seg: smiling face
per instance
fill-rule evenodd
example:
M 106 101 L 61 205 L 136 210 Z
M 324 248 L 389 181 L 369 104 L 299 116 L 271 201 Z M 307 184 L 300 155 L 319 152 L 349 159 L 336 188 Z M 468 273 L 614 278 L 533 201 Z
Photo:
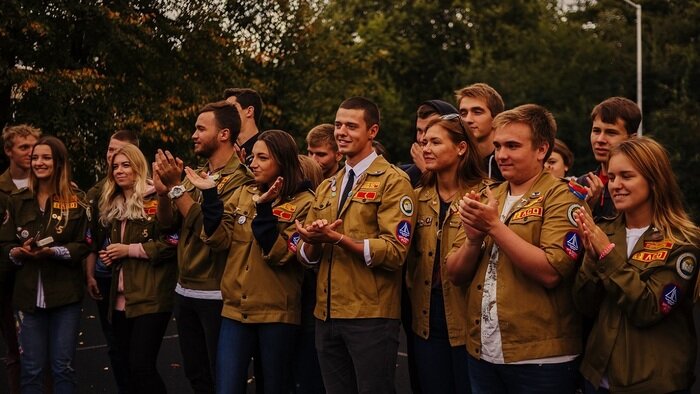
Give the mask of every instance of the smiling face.
M 449 135 L 449 131 L 437 124 L 429 128 L 426 132 L 422 141 L 423 157 L 425 161 L 427 170 L 438 173 L 451 171 L 455 172 L 459 164 L 461 156 L 466 154 L 467 146 L 464 141 L 459 144 L 455 144 Z
M 54 170 L 54 161 L 52 151 L 49 145 L 42 144 L 40 145 L 35 145 L 31 157 L 31 168 L 36 178 L 40 180 L 48 180 L 53 176 Z
M 254 176 L 255 181 L 258 185 L 263 184 L 271 185 L 281 173 L 279 165 L 270 152 L 267 145 L 264 141 L 257 141 L 254 145 L 252 150 L 253 158 L 250 168 Z
M 125 190 L 133 189 L 136 179 L 136 178 L 132 164 L 124 154 L 118 154 L 113 158 L 112 169 L 112 173 L 116 184 L 121 188 Z
M 544 159 L 548 149 L 548 144 L 544 144 L 538 147 L 533 146 L 532 133 L 531 127 L 523 123 L 510 123 L 495 129 L 494 136 L 495 156 L 500 170 L 504 178 L 511 183 L 515 185 L 519 185 L 524 183 L 531 179 L 542 171 Z
M 338 146 L 339 153 L 346 155 L 348 164 L 352 166 L 360 161 L 372 152 L 372 141 L 378 132 L 379 126 L 375 124 L 370 126 L 367 125 L 364 118 L 364 110 L 360 109 L 351 109 L 339 108 L 336 114 L 334 135 Z
M 32 135 L 22 136 L 15 136 L 12 141 L 13 144 L 11 148 L 5 148 L 5 152 L 10 162 L 23 170 L 30 170 L 32 149 L 37 140 L 37 138 Z
M 650 187 L 648 182 L 642 175 L 629 158 L 623 154 L 615 154 L 610 159 L 608 165 L 608 173 L 609 181 L 608 186 L 615 208 L 620 212 L 627 212 L 641 210 L 645 210 L 651 212 L 651 200 Z

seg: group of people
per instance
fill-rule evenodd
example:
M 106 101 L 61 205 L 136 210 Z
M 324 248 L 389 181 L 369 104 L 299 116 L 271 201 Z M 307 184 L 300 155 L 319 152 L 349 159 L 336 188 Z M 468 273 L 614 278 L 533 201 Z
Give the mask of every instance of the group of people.
M 319 124 L 306 135 L 307 155 L 302 155 L 293 137 L 283 130 L 258 131 L 263 101 L 252 88 L 227 88 L 222 101 L 205 104 L 198 114 L 192 139 L 195 154 L 207 162 L 194 169 L 172 152 L 159 150 L 150 164 L 138 147 L 138 135 L 124 129 L 113 133 L 107 150 L 107 175 L 84 195 L 71 181 L 68 151 L 61 141 L 27 125 L 5 127 L 2 141 L 11 166 L 0 178 L 0 292 L 0 317 L 12 393 L 76 392 L 74 361 L 83 293 L 96 300 L 119 393 L 166 393 L 155 363 L 168 322 L 174 314 L 185 373 L 195 393 L 246 393 L 251 359 L 258 393 L 393 393 L 400 326 L 406 331 L 411 388 L 414 393 L 688 392 L 694 380 L 696 342 L 692 311 L 698 289 L 697 261 L 700 232 L 684 210 L 680 192 L 665 149 L 652 138 L 635 136 L 642 114 L 636 104 L 620 96 L 604 100 L 592 110 L 591 146 L 600 168 L 579 178 L 567 177 L 574 161 L 570 150 L 556 138 L 557 125 L 550 111 L 533 103 L 506 110 L 502 97 L 489 84 L 477 83 L 455 91 L 457 106 L 441 100 L 427 100 L 416 110 L 416 140 L 410 151 L 414 163 L 397 167 L 388 162 L 377 144 L 381 121 L 378 105 L 363 97 L 351 97 L 340 104 L 333 124 Z

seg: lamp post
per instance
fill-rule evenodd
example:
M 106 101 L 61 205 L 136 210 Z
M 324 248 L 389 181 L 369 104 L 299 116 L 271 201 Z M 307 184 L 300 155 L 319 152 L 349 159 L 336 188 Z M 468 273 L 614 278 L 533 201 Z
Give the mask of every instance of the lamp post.
M 640 113 L 642 110 L 642 48 L 642 6 L 630 0 L 623 0 L 629 5 L 636 9 L 636 33 L 637 55 L 637 104 L 640 109 Z M 642 122 L 640 122 L 638 130 L 638 135 L 641 136 L 643 132 Z

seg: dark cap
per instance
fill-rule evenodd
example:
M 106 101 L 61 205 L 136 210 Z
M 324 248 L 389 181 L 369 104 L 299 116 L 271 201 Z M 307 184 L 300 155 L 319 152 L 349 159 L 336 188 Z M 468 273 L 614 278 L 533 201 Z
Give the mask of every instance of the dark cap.
M 423 105 L 428 105 L 434 108 L 440 115 L 455 114 L 459 113 L 457 109 L 451 104 L 445 101 L 441 100 L 428 100 L 420 104 Z

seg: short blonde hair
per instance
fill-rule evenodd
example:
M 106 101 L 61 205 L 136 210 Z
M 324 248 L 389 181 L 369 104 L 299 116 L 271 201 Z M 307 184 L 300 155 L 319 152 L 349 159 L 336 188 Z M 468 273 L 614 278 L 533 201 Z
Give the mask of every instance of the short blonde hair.
M 40 129 L 27 124 L 19 124 L 21 125 L 8 126 L 3 129 L 2 133 L 2 137 L 5 149 L 12 149 L 14 142 L 15 137 L 23 137 L 32 136 L 38 139 L 41 137 L 42 133 Z

